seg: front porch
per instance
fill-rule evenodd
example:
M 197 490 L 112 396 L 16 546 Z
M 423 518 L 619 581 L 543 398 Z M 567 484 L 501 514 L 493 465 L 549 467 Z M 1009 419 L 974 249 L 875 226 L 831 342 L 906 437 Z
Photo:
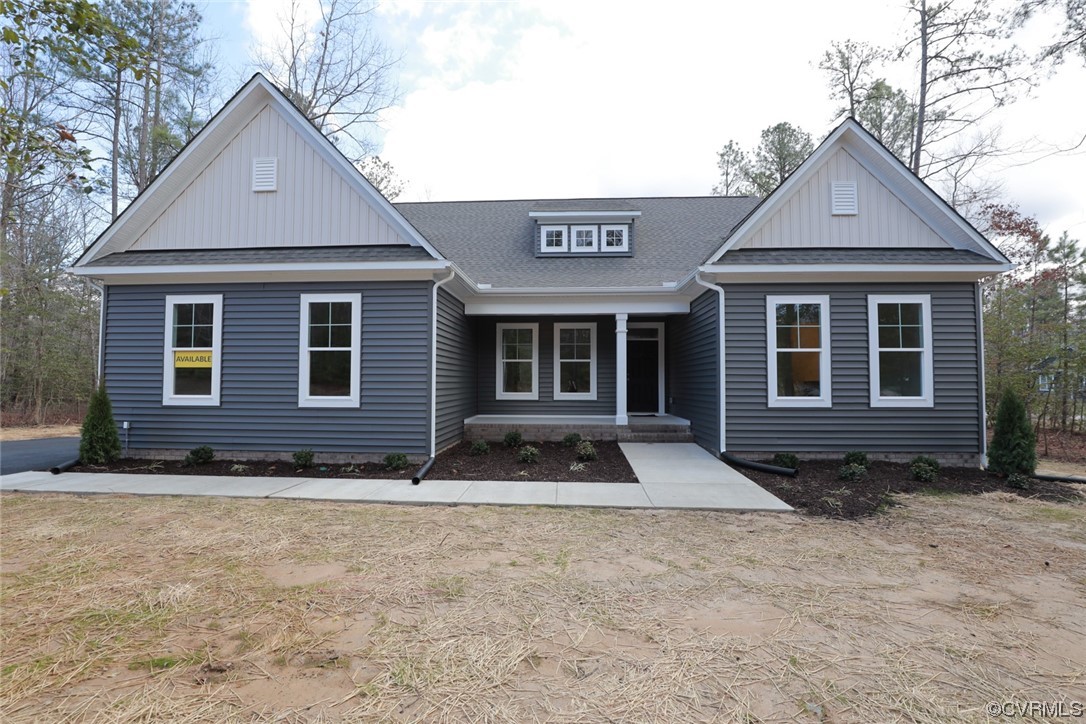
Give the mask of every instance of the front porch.
M 628 442 L 694 442 L 689 420 L 671 414 L 653 415 L 630 415 L 624 424 L 617 421 L 616 415 L 540 415 L 518 414 L 479 414 L 464 420 L 464 436 L 466 440 L 501 441 L 507 432 L 515 430 L 521 433 L 526 440 L 559 441 L 571 433 L 578 433 L 584 438 L 594 440 Z

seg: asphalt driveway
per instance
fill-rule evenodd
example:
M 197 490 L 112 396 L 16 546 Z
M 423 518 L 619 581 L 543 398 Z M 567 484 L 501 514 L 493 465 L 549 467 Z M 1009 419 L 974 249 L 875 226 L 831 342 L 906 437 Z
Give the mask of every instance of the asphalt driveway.
M 33 470 L 44 470 L 76 458 L 79 450 L 79 437 L 63 437 L 16 441 L 0 442 L 0 475 L 4 475 Z

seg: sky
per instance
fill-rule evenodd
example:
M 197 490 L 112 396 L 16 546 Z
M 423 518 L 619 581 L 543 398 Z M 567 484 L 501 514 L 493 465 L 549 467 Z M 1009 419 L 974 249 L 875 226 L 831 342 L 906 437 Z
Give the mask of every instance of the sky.
M 786 120 L 810 132 L 816 144 L 840 121 L 817 62 L 832 41 L 852 38 L 889 47 L 906 35 L 909 20 L 902 0 L 837 0 L 831 5 L 806 1 L 722 2 L 603 2 L 595 0 L 468 3 L 406 0 L 381 3 L 373 14 L 376 32 L 402 59 L 397 71 L 401 102 L 385 113 L 375 136 L 380 154 L 408 184 L 398 201 L 707 195 L 717 179 L 716 154 L 729 139 L 753 149 L 763 128 Z M 1053 238 L 1067 229 L 1073 238 L 1086 239 L 1086 142 L 1074 153 L 1050 154 L 1053 150 L 1072 146 L 1086 135 L 1086 116 L 1082 114 L 1086 69 L 1076 57 L 994 118 L 1003 142 L 1019 152 L 991 164 L 985 174 L 1000 184 L 1005 199 L 1036 218 Z M 217 36 L 224 84 L 230 94 L 253 72 L 248 53 L 281 33 L 279 19 L 290 0 L 210 0 L 203 7 L 208 32 Z M 1042 21 L 1027 27 L 1024 42 L 1041 44 L 1053 29 Z M 904 69 L 887 77 L 891 84 L 905 85 L 910 77 Z

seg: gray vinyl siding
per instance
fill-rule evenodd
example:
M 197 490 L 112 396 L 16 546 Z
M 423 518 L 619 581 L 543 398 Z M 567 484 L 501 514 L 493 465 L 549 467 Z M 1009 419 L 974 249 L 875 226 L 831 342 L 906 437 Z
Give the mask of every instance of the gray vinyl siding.
M 980 451 L 980 385 L 975 285 L 970 283 L 904 284 L 826 284 L 726 285 L 726 413 L 727 448 L 734 451 L 839 451 L 969 453 Z M 768 408 L 767 401 L 766 295 L 775 294 L 808 294 L 830 295 L 832 409 Z M 867 295 L 888 293 L 930 294 L 933 332 L 934 408 L 870 408 Z
M 465 316 L 463 303 L 444 289 L 438 288 L 437 316 L 436 427 L 436 448 L 440 450 L 463 438 L 464 419 L 476 414 L 477 405 L 476 376 L 476 359 L 472 320 Z
M 690 420 L 695 442 L 714 453 L 719 452 L 719 305 L 717 292 L 707 291 L 692 302 L 690 314 L 670 317 L 667 329 L 667 370 L 670 406 L 668 412 Z
M 525 414 L 548 415 L 580 414 L 585 415 L 614 415 L 616 400 L 615 375 L 615 320 L 613 316 L 603 317 L 549 317 L 544 319 L 519 317 L 501 318 L 479 318 L 476 328 L 476 345 L 478 365 L 478 414 Z M 597 400 L 555 400 L 553 396 L 554 365 L 553 356 L 554 323 L 596 322 L 597 326 Z M 496 400 L 496 324 L 501 323 L 539 323 L 539 400 Z
M 426 454 L 429 450 L 431 282 L 288 283 L 109 287 L 105 310 L 104 368 L 117 422 L 131 421 L 130 448 L 188 449 L 205 444 L 221 450 L 286 451 L 310 448 L 317 452 Z M 362 293 L 360 408 L 298 408 L 300 297 L 301 293 L 351 292 Z M 223 320 L 220 405 L 216 407 L 162 406 L 165 297 L 169 294 L 223 294 Z

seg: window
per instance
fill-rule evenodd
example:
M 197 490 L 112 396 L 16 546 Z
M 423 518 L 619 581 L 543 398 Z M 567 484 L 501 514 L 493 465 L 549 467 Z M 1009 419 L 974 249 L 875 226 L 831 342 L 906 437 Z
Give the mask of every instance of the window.
M 538 400 L 538 324 L 497 324 L 497 380 L 496 399 L 511 399 Z
M 832 403 L 831 394 L 829 315 L 829 296 L 767 296 L 768 407 L 830 407 Z
M 300 349 L 298 403 L 300 407 L 357 407 L 359 403 L 361 303 L 361 294 L 302 294 L 301 298 L 300 321 Z
M 166 299 L 165 322 L 163 392 L 163 405 L 215 406 L 220 402 L 222 318 L 222 295 L 168 295 Z
M 1054 385 L 1054 375 L 1050 374 L 1040 374 L 1038 377 L 1038 382 L 1037 386 L 1038 392 L 1046 394 L 1051 393 Z
M 933 386 L 932 333 L 929 295 L 870 295 L 868 299 L 870 390 L 871 407 L 933 407 Z
M 572 247 L 572 251 L 577 252 L 597 252 L 597 226 L 573 226 L 571 230 Z
M 566 234 L 567 230 L 565 226 L 541 226 L 542 252 L 568 252 L 567 238 Z
M 597 400 L 596 383 L 596 323 L 566 324 L 554 324 L 555 339 L 554 346 L 554 399 L 570 399 Z
M 624 225 L 606 225 L 601 227 L 601 231 L 603 251 L 629 251 L 628 238 L 628 227 Z

